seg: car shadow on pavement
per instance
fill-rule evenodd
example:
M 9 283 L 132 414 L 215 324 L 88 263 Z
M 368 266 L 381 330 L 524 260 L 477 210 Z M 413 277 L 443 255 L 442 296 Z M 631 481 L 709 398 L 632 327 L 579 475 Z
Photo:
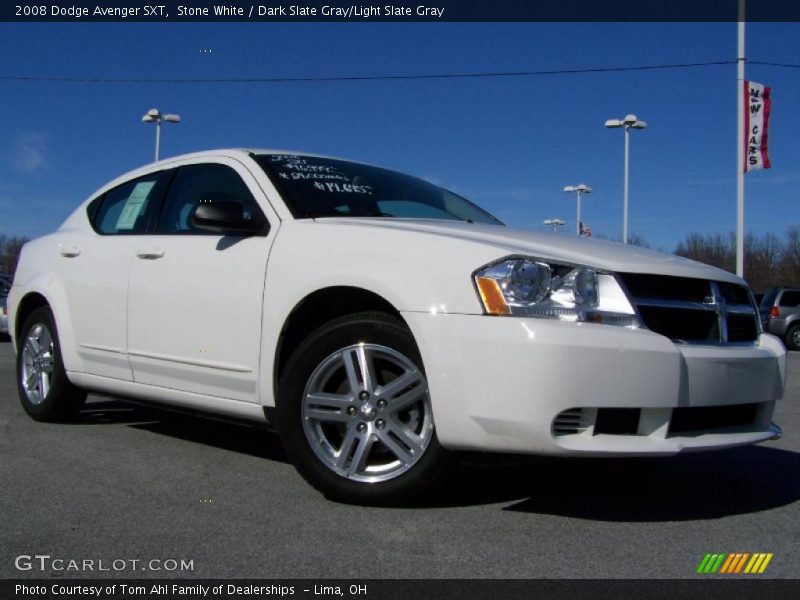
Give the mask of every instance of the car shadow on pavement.
M 629 522 L 702 520 L 756 512 L 790 504 L 800 499 L 800 454 L 762 445 L 728 450 L 655 459 L 633 458 L 519 458 L 515 464 L 480 468 L 473 464 L 457 463 L 437 485 L 437 490 L 416 504 L 421 507 L 458 506 L 516 501 L 503 510 L 595 520 Z
M 173 411 L 125 402 L 103 397 L 99 400 L 93 399 L 81 410 L 79 422 L 83 424 L 126 424 L 130 427 L 195 443 L 202 444 L 253 456 L 288 463 L 277 435 L 259 427 Z
M 494 504 L 506 504 L 502 510 L 606 521 L 630 522 L 703 520 L 767 510 L 790 504 L 800 499 L 800 454 L 767 446 L 752 446 L 735 449 L 662 458 L 571 458 L 525 457 L 459 453 L 431 491 L 412 503 L 411 507 L 423 509 Z M 278 436 L 261 428 L 124 402 L 105 397 L 94 396 L 81 412 L 80 424 L 123 424 L 141 430 L 279 462 L 287 462 Z

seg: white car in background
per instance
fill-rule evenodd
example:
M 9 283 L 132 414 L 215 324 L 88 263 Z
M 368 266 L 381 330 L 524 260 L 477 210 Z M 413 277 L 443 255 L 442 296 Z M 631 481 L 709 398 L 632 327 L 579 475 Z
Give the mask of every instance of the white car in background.
M 382 168 L 320 156 L 264 150 L 223 150 L 174 157 L 136 170 L 108 183 L 82 204 L 55 233 L 25 244 L 9 299 L 9 320 L 17 354 L 17 378 L 22 406 L 36 420 L 74 418 L 89 390 L 268 423 L 277 429 L 288 455 L 302 475 L 330 498 L 365 503 L 397 502 L 425 488 L 441 471 L 451 450 L 594 456 L 668 455 L 757 443 L 780 435 L 771 418 L 785 383 L 785 350 L 778 339 L 763 333 L 752 295 L 744 281 L 729 273 L 670 255 L 612 243 L 510 229 L 465 199 L 422 180 Z

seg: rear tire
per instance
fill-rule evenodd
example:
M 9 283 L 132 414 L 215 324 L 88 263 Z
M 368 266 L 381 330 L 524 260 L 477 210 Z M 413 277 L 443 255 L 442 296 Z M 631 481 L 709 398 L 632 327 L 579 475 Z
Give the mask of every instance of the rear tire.
M 449 453 L 439 445 L 435 434 L 429 393 L 420 355 L 411 333 L 400 319 L 384 313 L 366 312 L 338 318 L 319 328 L 303 341 L 289 360 L 280 382 L 276 415 L 278 428 L 286 453 L 302 476 L 329 499 L 358 504 L 403 503 L 428 488 L 446 465 Z
M 64 369 L 61 351 L 54 317 L 49 307 L 41 307 L 34 310 L 25 321 L 20 331 L 16 367 L 17 386 L 22 407 L 36 421 L 67 421 L 75 418 L 86 398 L 86 393 L 70 383 Z
M 785 338 L 785 343 L 787 347 L 791 350 L 800 350 L 800 325 L 796 324 L 791 326 L 787 332 Z

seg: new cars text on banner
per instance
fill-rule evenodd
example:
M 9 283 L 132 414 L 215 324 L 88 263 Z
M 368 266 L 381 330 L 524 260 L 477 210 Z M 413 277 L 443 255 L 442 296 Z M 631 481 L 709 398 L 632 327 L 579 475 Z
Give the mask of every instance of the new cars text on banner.
M 768 129 L 771 106 L 771 87 L 745 80 L 744 84 L 745 102 L 745 113 L 744 117 L 746 137 L 745 142 L 745 158 L 744 171 L 748 172 L 753 170 L 770 168 L 771 164 L 768 155 Z

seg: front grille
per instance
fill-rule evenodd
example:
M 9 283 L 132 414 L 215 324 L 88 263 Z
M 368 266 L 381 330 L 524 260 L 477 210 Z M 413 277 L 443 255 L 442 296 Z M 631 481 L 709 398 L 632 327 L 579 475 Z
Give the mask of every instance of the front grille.
M 758 327 L 755 319 L 747 315 L 729 315 L 727 320 L 728 330 L 728 340 L 732 342 L 743 342 L 755 340 L 758 334 Z
M 705 302 L 709 297 L 710 290 L 708 281 L 699 279 L 645 274 L 623 274 L 622 277 L 631 294 L 638 298 L 657 298 L 674 301 L 699 302 Z
M 682 407 L 673 409 L 669 430 L 669 435 L 675 435 L 700 431 L 705 431 L 740 426 L 752 426 L 756 419 L 758 404 L 751 403 L 747 404 L 704 407 Z
M 646 327 L 675 341 L 701 343 L 740 343 L 754 342 L 759 334 L 758 313 L 747 287 L 731 283 L 681 277 L 639 274 L 622 274 L 621 278 L 627 288 Z
M 674 340 L 691 340 L 714 341 L 718 339 L 717 326 L 717 317 L 715 313 L 708 311 L 641 305 L 638 310 L 644 322 L 648 328 Z

